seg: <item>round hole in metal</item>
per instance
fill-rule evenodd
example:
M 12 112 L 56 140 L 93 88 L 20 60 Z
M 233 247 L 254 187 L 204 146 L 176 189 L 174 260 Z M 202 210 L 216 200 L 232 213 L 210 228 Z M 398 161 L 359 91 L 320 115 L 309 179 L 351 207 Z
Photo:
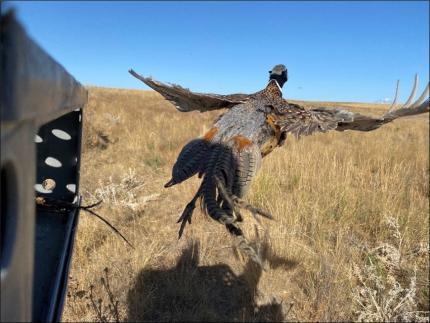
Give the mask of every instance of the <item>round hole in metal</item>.
M 48 178 L 46 179 L 42 182 L 42 186 L 45 190 L 49 190 L 51 191 L 55 189 L 56 185 L 56 184 L 55 180 L 51 179 L 52 178 Z
M 36 134 L 34 140 L 35 143 L 39 143 L 43 142 L 43 140 L 40 136 Z
M 76 184 L 67 184 L 66 187 L 70 192 L 75 193 L 76 191 Z
M 48 165 L 52 167 L 58 168 L 62 166 L 61 162 L 57 159 L 52 157 L 48 157 L 45 159 L 45 163 Z
M 35 184 L 34 187 L 36 191 L 40 193 L 44 193 L 47 194 L 52 193 L 52 190 L 48 190 L 44 188 L 42 184 Z
M 54 129 L 51 131 L 54 136 L 63 140 L 70 140 L 71 138 L 71 136 L 66 132 L 62 130 L 58 129 Z

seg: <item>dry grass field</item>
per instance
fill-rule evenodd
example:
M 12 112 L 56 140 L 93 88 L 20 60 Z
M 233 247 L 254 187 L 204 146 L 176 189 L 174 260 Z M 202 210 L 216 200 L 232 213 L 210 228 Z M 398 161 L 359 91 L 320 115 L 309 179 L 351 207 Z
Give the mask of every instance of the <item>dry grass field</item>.
M 295 139 L 289 136 L 285 145 L 268 155 L 246 199 L 255 205 L 271 212 L 276 220 L 262 220 L 260 225 L 250 214 L 245 214 L 244 227 L 249 239 L 263 254 L 267 268 L 264 272 L 236 252 L 226 228 L 196 209 L 192 225 L 186 227 L 184 236 L 178 241 L 176 220 L 197 189 L 199 178 L 194 178 L 168 189 L 162 187 L 170 178 L 171 169 L 182 146 L 189 140 L 206 132 L 219 113 L 181 113 L 155 92 L 89 87 L 89 105 L 85 110 L 81 188 L 84 205 L 104 199 L 95 211 L 106 218 L 123 233 L 134 246 L 134 250 L 95 217 L 82 212 L 75 246 L 63 321 L 383 321 L 402 320 L 429 321 L 429 114 L 398 120 L 372 132 L 334 132 Z M 358 111 L 376 115 L 381 113 L 387 106 L 359 104 Z

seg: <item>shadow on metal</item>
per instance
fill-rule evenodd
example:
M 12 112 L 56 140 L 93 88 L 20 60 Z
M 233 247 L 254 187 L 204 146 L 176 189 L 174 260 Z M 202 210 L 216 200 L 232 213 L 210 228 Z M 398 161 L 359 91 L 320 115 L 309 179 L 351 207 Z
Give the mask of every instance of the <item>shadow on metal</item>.
M 78 221 L 80 200 L 79 193 L 79 172 L 83 115 L 82 110 L 87 101 L 87 91 L 65 69 L 34 42 L 27 34 L 17 19 L 12 10 L 1 16 L 0 27 L 1 53 L 0 75 L 1 133 L 1 308 L 1 321 L 57 321 L 61 319 L 62 309 L 75 233 Z M 52 198 L 73 203 L 77 207 L 45 209 L 36 208 L 36 198 Z

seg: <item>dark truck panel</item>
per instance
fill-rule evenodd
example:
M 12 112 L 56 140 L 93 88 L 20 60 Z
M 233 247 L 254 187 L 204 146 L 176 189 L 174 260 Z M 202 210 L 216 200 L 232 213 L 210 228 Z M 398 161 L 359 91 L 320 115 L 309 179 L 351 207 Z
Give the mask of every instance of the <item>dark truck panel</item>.
M 57 62 L 52 58 L 31 39 L 17 20 L 12 10 L 1 16 L 0 27 L 0 88 L 1 120 L 1 254 L 1 321 L 59 321 L 61 316 L 75 234 L 77 227 L 80 201 L 79 190 L 79 175 L 83 116 L 82 110 L 87 101 L 87 91 Z M 41 203 L 36 207 L 36 200 Z

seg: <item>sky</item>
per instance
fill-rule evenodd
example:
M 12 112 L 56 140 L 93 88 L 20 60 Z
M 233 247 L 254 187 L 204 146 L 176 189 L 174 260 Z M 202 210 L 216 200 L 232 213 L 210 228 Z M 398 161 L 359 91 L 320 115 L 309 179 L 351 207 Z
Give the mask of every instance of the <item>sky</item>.
M 19 18 L 32 38 L 83 84 L 119 88 L 148 89 L 148 87 L 127 73 L 130 68 L 145 76 L 151 76 L 160 81 L 179 84 L 194 91 L 220 94 L 237 93 L 250 93 L 260 90 L 267 84 L 268 72 L 274 65 L 282 63 L 288 67 L 289 81 L 284 87 L 284 97 L 292 99 L 351 102 L 375 102 L 394 98 L 396 79 L 400 79 L 400 99 L 405 101 L 409 95 L 415 73 L 420 73 L 420 92 L 429 80 L 429 2 L 398 1 L 364 2 L 294 1 L 272 2 L 265 1 L 209 2 L 157 2 L 121 1 L 69 2 L 7 1 L 2 9 L 15 8 Z

